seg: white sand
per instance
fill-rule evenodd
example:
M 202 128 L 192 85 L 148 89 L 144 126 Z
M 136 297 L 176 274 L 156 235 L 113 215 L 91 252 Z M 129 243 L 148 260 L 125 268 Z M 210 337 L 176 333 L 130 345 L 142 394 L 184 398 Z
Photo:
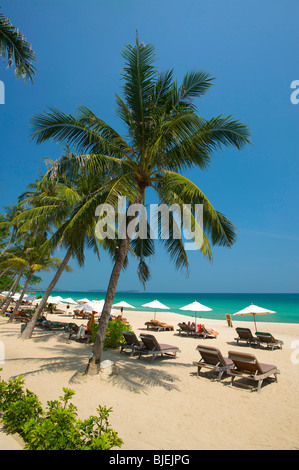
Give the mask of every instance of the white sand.
M 271 332 L 276 338 L 284 341 L 283 349 L 274 351 L 235 344 L 236 326 L 250 327 L 254 333 L 254 322 L 234 321 L 234 328 L 229 328 L 224 320 L 199 320 L 207 326 L 219 331 L 219 338 L 206 340 L 177 335 L 177 322 L 190 319 L 180 315 L 167 312 L 157 313 L 157 318 L 175 326 L 175 332 L 153 332 L 159 342 L 178 346 L 181 351 L 176 358 L 158 358 L 150 365 L 148 357 L 139 359 L 115 350 L 104 351 L 103 358 L 117 362 L 119 374 L 106 379 L 96 376 L 83 375 L 92 347 L 68 339 L 64 332 L 46 332 L 37 328 L 31 340 L 20 340 L 20 323 L 7 324 L 7 319 L 0 317 L 0 339 L 5 344 L 5 360 L 0 375 L 5 380 L 20 375 L 24 375 L 27 388 L 36 393 L 45 406 L 48 400 L 57 399 L 62 393 L 62 387 L 69 387 L 77 391 L 72 401 L 78 408 L 79 417 L 84 418 L 96 413 L 98 404 L 113 408 L 110 418 L 110 423 L 124 441 L 123 450 L 261 449 L 299 449 L 299 325 L 264 323 L 258 319 L 258 330 Z M 200 357 L 195 348 L 199 343 L 217 346 L 225 357 L 230 349 L 254 353 L 262 363 L 276 364 L 281 372 L 277 382 L 266 383 L 259 394 L 248 383 L 236 381 L 232 387 L 228 376 L 218 383 L 208 375 L 196 377 L 196 368 L 191 364 Z M 148 312 L 124 311 L 137 336 L 145 329 L 144 323 L 153 316 Z M 20 438 L 7 435 L 0 428 L 0 449 L 22 449 Z M 50 315 L 50 319 L 64 321 L 69 318 L 64 315 Z M 294 341 L 298 341 L 298 354 L 294 348 Z

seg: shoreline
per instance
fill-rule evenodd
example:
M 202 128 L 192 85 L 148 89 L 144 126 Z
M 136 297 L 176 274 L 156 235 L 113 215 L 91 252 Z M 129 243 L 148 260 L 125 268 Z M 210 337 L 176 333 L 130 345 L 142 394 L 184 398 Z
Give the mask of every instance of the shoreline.
M 99 376 L 85 376 L 84 371 L 93 346 L 68 339 L 63 332 L 45 331 L 37 327 L 31 340 L 22 340 L 19 336 L 22 323 L 7 324 L 7 318 L 0 317 L 0 339 L 5 343 L 5 359 L 0 376 L 5 380 L 20 375 L 24 375 L 26 387 L 37 394 L 43 404 L 60 396 L 64 386 L 76 390 L 73 402 L 78 408 L 78 417 L 85 418 L 94 414 L 99 404 L 111 407 L 110 424 L 123 440 L 125 445 L 119 450 L 161 450 L 270 449 L 274 450 L 298 448 L 299 410 L 294 405 L 299 399 L 299 364 L 292 363 L 292 354 L 297 354 L 292 344 L 299 339 L 299 324 L 258 322 L 259 329 L 270 332 L 284 343 L 282 350 L 270 350 L 235 344 L 236 326 L 249 327 L 254 335 L 254 321 L 233 321 L 233 329 L 227 326 L 226 320 L 212 320 L 201 317 L 199 321 L 219 332 L 217 339 L 202 339 L 179 335 L 176 330 L 182 315 L 167 311 L 157 312 L 156 319 L 174 326 L 174 331 L 156 331 L 146 330 L 145 322 L 153 319 L 153 311 L 125 310 L 123 314 L 138 337 L 143 331 L 153 334 L 159 342 L 178 346 L 181 352 L 174 358 L 157 358 L 151 365 L 148 357 L 140 358 L 113 350 L 104 351 L 102 359 L 115 362 L 119 371 L 117 375 L 106 378 Z M 225 377 L 221 382 L 215 381 L 209 372 L 197 376 L 193 361 L 200 360 L 196 348 L 198 344 L 216 347 L 226 356 L 229 350 L 238 350 L 254 354 L 261 363 L 276 364 L 281 372 L 276 383 L 265 383 L 259 394 L 252 387 L 252 382 L 231 385 L 229 377 Z M 0 428 L 0 449 L 22 449 L 22 445 L 11 436 L 4 435 Z M 48 314 L 49 319 L 87 324 L 84 320 L 73 319 L 71 314 Z M 193 321 L 195 316 L 184 316 L 185 321 Z

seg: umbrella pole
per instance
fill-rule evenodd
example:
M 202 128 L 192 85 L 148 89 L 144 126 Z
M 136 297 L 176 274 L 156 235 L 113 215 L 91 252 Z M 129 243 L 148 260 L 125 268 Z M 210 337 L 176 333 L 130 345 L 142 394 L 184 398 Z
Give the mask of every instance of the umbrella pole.
M 254 321 L 255 325 L 255 333 L 257 330 L 256 322 L 255 315 L 256 314 L 253 314 Z

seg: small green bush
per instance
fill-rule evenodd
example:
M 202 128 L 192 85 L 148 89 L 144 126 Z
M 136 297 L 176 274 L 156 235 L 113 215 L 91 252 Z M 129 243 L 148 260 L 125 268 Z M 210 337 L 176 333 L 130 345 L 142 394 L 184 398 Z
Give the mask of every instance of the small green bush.
M 133 330 L 129 324 L 124 323 L 117 319 L 109 321 L 106 333 L 104 344 L 104 349 L 110 348 L 114 349 L 118 347 L 118 343 L 122 342 L 124 339 L 122 333 L 123 331 L 127 331 L 131 332 Z M 92 337 L 91 342 L 94 343 L 96 334 L 98 329 L 98 324 L 93 324 L 92 329 L 91 327 Z
M 91 416 L 85 420 L 77 419 L 77 408 L 69 402 L 76 391 L 63 387 L 64 395 L 57 400 L 47 402 L 47 408 L 44 412 L 36 395 L 28 390 L 24 391 L 24 380 L 22 376 L 7 382 L 0 380 L 0 409 L 3 413 L 2 420 L 8 431 L 17 432 L 22 436 L 25 442 L 25 449 L 32 450 L 108 450 L 114 447 L 121 447 L 123 442 L 115 431 L 110 427 L 108 419 L 112 408 L 97 406 L 98 416 Z
M 104 347 L 105 349 L 112 348 L 114 349 L 118 347 L 118 343 L 123 342 L 124 338 L 122 334 L 123 331 L 127 331 L 131 332 L 132 330 L 131 326 L 128 324 L 124 323 L 117 319 L 113 320 L 110 320 L 107 328 L 106 335 L 104 343 Z

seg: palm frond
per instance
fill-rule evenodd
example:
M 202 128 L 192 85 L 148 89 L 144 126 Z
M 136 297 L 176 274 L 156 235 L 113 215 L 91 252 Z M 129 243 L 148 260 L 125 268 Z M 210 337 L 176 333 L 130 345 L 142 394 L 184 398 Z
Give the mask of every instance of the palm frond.
M 16 68 L 15 70 L 16 76 L 33 82 L 33 77 L 35 74 L 35 68 L 32 64 L 36 61 L 36 56 L 31 46 L 17 27 L 13 26 L 7 17 L 2 13 L 0 13 L 0 55 L 3 59 L 3 61 L 8 60 L 8 67 L 11 67 L 14 63 Z

